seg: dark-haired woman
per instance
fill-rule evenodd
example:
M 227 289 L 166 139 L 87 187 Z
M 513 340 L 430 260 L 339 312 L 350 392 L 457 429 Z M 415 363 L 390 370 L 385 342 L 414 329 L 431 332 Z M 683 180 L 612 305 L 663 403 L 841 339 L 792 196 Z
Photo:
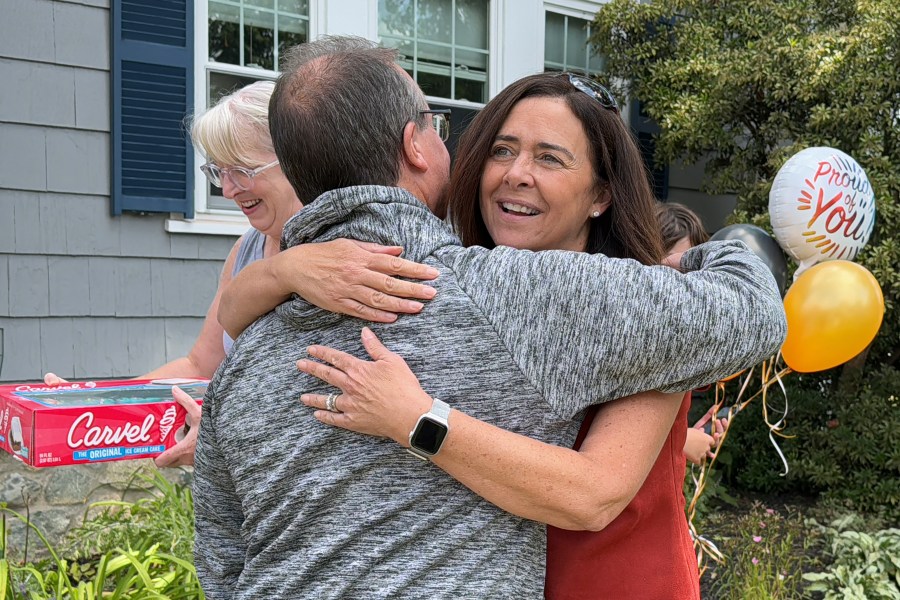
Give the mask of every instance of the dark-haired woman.
M 465 449 L 459 453 L 443 451 L 434 457 L 435 464 L 491 502 L 512 513 L 560 527 L 549 527 L 547 598 L 695 598 L 699 596 L 697 567 L 683 512 L 684 445 L 687 408 L 683 396 L 650 392 L 601 405 L 586 416 L 576 450 L 563 449 L 514 434 L 454 411 L 446 444 Z M 461 140 L 448 195 L 452 222 L 465 245 L 506 246 L 534 250 L 574 250 L 632 259 L 648 265 L 661 263 L 664 255 L 653 199 L 638 149 L 610 94 L 589 80 L 573 75 L 542 74 L 522 79 L 505 89 L 480 112 Z M 362 339 L 376 361 L 368 362 L 322 347 L 310 352 L 313 357 L 344 367 L 345 374 L 304 359 L 297 364 L 301 370 L 340 384 L 346 403 L 359 409 L 339 414 L 325 410 L 334 399 L 315 395 L 302 397 L 321 421 L 368 434 L 393 437 L 402 446 L 413 422 L 431 406 L 431 400 L 401 358 L 385 349 L 368 329 Z M 255 283 L 243 290 L 245 301 L 258 296 L 259 287 Z M 541 307 L 523 305 L 522 310 L 541 311 Z M 227 293 L 241 294 L 241 288 L 233 286 Z M 261 315 L 273 306 L 255 307 Z M 638 492 L 649 472 L 651 482 Z M 560 357 L 559 369 L 565 370 L 565 357 Z

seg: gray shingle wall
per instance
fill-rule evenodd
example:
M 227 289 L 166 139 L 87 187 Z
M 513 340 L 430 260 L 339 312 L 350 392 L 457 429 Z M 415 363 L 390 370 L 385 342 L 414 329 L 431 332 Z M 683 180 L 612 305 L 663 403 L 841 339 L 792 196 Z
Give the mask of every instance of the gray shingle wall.
M 164 228 L 165 215 L 110 217 L 109 0 L 0 0 L 0 75 L 7 85 L 0 86 L 0 337 L 0 382 L 39 379 L 46 370 L 73 378 L 105 378 L 137 375 L 185 354 L 193 342 L 216 288 L 221 266 L 235 238 L 167 233 Z

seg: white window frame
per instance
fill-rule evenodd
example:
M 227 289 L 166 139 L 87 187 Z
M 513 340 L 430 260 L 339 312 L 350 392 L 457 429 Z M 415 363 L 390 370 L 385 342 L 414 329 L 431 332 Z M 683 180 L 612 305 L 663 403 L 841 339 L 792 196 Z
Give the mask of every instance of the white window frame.
M 553 0 L 544 2 L 544 12 L 550 11 L 590 21 L 592 21 L 596 13 L 602 5 L 608 3 L 605 1 L 594 1 L 594 2 L 582 0 Z
M 573 5 L 582 5 L 588 3 L 582 2 L 575 2 L 562 4 L 546 2 L 544 6 L 544 20 L 543 22 L 545 35 L 546 33 L 546 13 L 551 12 L 563 16 L 580 19 L 588 22 L 592 22 L 597 10 L 602 3 L 598 3 L 592 12 L 581 9 L 573 8 Z M 542 69 L 546 69 L 546 54 L 542 63 Z M 546 40 L 546 35 L 541 46 L 543 50 Z
M 209 196 L 207 180 L 199 171 L 199 166 L 205 162 L 205 157 L 194 147 L 195 172 L 194 185 L 195 219 L 183 219 L 180 214 L 172 213 L 165 223 L 165 231 L 176 233 L 207 234 L 237 236 L 244 234 L 250 227 L 248 219 L 242 212 L 213 208 L 208 205 Z M 196 0 L 194 4 L 194 62 L 195 74 L 193 91 L 195 112 L 205 111 L 208 104 L 208 78 L 210 66 L 209 55 L 208 0 Z M 279 72 L 264 69 L 219 63 L 217 63 L 217 70 L 240 76 L 244 76 L 259 79 L 275 79 Z M 315 39 L 320 21 L 321 4 L 322 0 L 309 0 L 308 39 Z
M 590 20 L 604 2 L 581 0 L 491 0 L 489 13 L 488 68 L 488 98 L 492 98 L 507 85 L 525 75 L 542 72 L 544 68 L 544 35 L 547 10 L 579 18 Z M 378 42 L 378 0 L 309 0 L 309 40 L 325 33 L 359 35 Z M 184 219 L 182 214 L 172 213 L 164 224 L 168 232 L 238 236 L 246 232 L 250 224 L 242 213 L 207 208 L 207 183 L 198 169 L 205 159 L 195 149 L 195 219 Z M 195 69 L 194 102 L 195 110 L 202 111 L 207 105 L 208 27 L 208 0 L 194 0 L 194 61 Z M 474 102 L 427 96 L 428 101 L 454 107 L 481 109 L 485 104 Z M 228 65 L 222 69 L 238 75 L 260 77 L 260 69 Z M 263 71 L 274 77 L 278 74 L 273 71 Z
M 494 24 L 494 6 L 498 0 L 483 0 L 488 2 L 487 44 L 485 49 L 469 47 L 456 43 L 454 38 L 450 43 L 427 40 L 421 42 L 426 45 L 444 47 L 450 49 L 451 60 L 446 75 L 450 77 L 451 83 L 451 93 L 456 93 L 456 79 L 467 79 L 480 82 L 481 78 L 467 78 L 457 75 L 454 58 L 458 49 L 480 53 L 484 53 L 486 66 L 483 82 L 486 96 L 490 98 L 491 94 L 492 62 L 491 64 L 492 41 L 495 37 Z M 411 61 L 412 75 L 415 80 L 419 72 L 441 75 L 445 75 L 443 68 L 421 65 L 418 56 L 414 56 Z M 483 107 L 484 103 L 446 98 L 442 98 L 441 102 L 460 102 L 460 106 L 470 105 Z M 418 34 L 412 38 L 391 38 L 412 42 L 414 46 L 418 46 L 419 41 Z M 383 40 L 379 35 L 378 42 L 384 44 Z M 417 3 L 421 0 L 410 0 L 412 2 Z M 455 13 L 453 17 L 455 30 Z M 457 0 L 446 0 L 452 2 Z

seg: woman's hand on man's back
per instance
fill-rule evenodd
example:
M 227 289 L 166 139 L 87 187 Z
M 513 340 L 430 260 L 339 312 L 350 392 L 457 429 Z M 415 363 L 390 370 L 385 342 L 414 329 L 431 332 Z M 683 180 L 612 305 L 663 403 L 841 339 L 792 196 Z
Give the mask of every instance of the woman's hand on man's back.
M 274 257 L 277 261 L 277 279 L 292 292 L 320 308 L 374 322 L 394 322 L 400 314 L 416 314 L 425 306 L 416 300 L 431 300 L 436 293 L 433 287 L 401 279 L 433 280 L 438 276 L 438 271 L 432 267 L 400 258 L 403 248 L 396 246 L 382 246 L 377 244 L 344 239 L 339 239 L 328 242 L 302 245 L 291 248 Z

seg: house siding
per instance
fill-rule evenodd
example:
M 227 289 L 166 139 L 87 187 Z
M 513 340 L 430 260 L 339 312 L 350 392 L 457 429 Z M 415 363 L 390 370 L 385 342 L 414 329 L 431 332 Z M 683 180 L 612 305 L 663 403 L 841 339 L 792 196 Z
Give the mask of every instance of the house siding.
M 47 371 L 78 379 L 136 376 L 187 353 L 194 341 L 216 289 L 222 264 L 236 238 L 165 232 L 166 215 L 110 215 L 110 151 L 109 1 L 0 0 L 0 73 L 6 84 L 0 88 L 0 352 L 0 382 L 38 380 Z
M 165 232 L 166 214 L 111 216 L 110 0 L 0 0 L 0 70 L 4 83 L 0 88 L 0 358 L 0 382 L 38 380 L 46 370 L 74 378 L 128 377 L 138 375 L 187 353 L 198 332 L 216 288 L 221 265 L 234 241 L 234 237 Z M 492 93 L 525 74 L 543 69 L 543 10 L 559 3 L 540 0 L 494 0 L 493 9 L 498 26 L 492 35 Z M 734 197 L 711 197 L 698 191 L 702 168 L 677 164 L 670 169 L 668 200 L 683 202 L 700 213 L 709 231 L 719 228 L 734 206 Z M 325 0 L 317 16 L 322 31 L 377 36 L 377 0 L 357 0 L 349 12 L 345 0 Z M 567 1 L 558 4 L 591 13 L 602 3 Z
M 727 194 L 711 195 L 699 190 L 699 185 L 703 178 L 707 160 L 701 160 L 692 164 L 685 164 L 679 160 L 669 164 L 668 177 L 668 194 L 667 201 L 681 203 L 697 213 L 701 218 L 705 228 L 708 232 L 713 233 L 725 225 L 728 218 L 734 211 L 737 201 L 736 196 Z

